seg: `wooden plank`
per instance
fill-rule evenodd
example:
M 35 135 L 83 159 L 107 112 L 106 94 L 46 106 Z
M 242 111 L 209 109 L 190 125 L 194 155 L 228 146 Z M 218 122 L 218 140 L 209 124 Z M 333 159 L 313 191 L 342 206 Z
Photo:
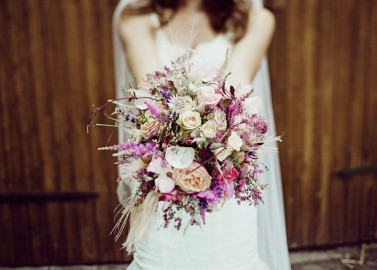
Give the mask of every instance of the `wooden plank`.
M 10 54 L 8 50 L 9 46 L 9 33 L 10 29 L 7 27 L 0 27 L 0 55 L 2 55 L 2 61 L 0 61 L 0 110 L 0 156 L 2 157 L 0 160 L 0 191 L 2 192 L 14 190 L 14 183 L 4 180 L 9 176 L 15 176 L 16 172 L 17 171 L 11 170 L 11 156 L 8 154 L 11 152 L 10 135 L 6 136 L 7 132 L 12 133 L 10 126 L 11 126 L 11 120 L 9 116 L 9 92 L 2 89 L 8 89 L 8 86 L 11 85 L 11 79 L 9 70 Z M 0 224 L 2 224 L 2 228 L 0 231 L 0 242 L 5 244 L 0 244 L 0 262 L 8 262 L 9 264 L 14 262 L 14 247 L 13 234 L 11 229 L 13 225 L 11 215 L 10 208 L 7 206 L 0 205 Z M 5 25 L 9 19 L 7 6 L 4 4 L 0 4 L 0 24 Z
M 13 243 L 15 243 L 13 236 L 12 229 L 13 224 L 12 221 L 11 214 L 11 210 L 9 206 L 5 205 L 0 205 L 0 222 L 1 226 L 0 235 L 0 243 L 4 243 L 0 245 L 0 262 L 4 263 L 5 262 L 10 265 L 14 263 L 15 257 L 15 252 L 11 252 L 15 249 Z
M 334 26 L 328 22 L 332 21 L 334 5 L 332 1 L 326 1 L 319 4 L 316 10 L 316 14 L 321 14 L 321 17 L 316 18 L 317 35 L 316 44 L 318 51 L 317 59 L 321 59 L 315 67 L 315 91 L 322 90 L 321 93 L 316 95 L 317 102 L 316 102 L 318 125 L 317 130 L 321 130 L 321 136 L 316 136 L 317 140 L 316 144 L 319 150 L 317 156 L 319 161 L 318 182 L 315 178 L 312 180 L 318 183 L 314 208 L 318 210 L 316 214 L 318 218 L 318 222 L 314 228 L 317 228 L 317 232 L 315 235 L 314 244 L 323 245 L 329 242 L 329 212 L 330 184 L 332 148 L 333 128 L 332 118 L 328 116 L 333 114 L 333 110 L 332 101 L 334 97 L 334 82 L 333 78 L 334 62 L 333 58 L 334 52 Z M 316 121 L 315 117 L 312 121 Z
M 12 244 L 12 250 L 15 254 L 12 261 L 7 260 L 1 263 L 9 266 L 26 265 L 34 265 L 33 251 L 32 253 L 33 247 L 32 239 L 33 233 L 31 230 L 30 221 L 28 218 L 28 209 L 29 208 L 15 205 L 10 205 L 11 220 L 11 224 L 13 225 L 8 233 L 12 234 L 11 238 L 15 241 Z
M 51 2 L 43 1 L 30 1 L 30 9 L 36 11 L 34 19 L 34 37 L 31 42 L 34 44 L 35 62 L 34 71 L 38 77 L 37 94 L 39 104 L 38 117 L 38 123 L 40 123 L 41 132 L 40 136 L 41 146 L 41 150 L 43 151 L 44 177 L 43 176 L 45 190 L 59 190 L 60 182 L 65 180 L 59 178 L 59 173 L 61 169 L 59 157 L 56 151 L 56 144 L 54 126 L 56 125 L 55 120 L 52 116 L 54 105 L 53 101 L 55 93 L 62 90 L 61 85 L 62 80 L 59 76 L 59 70 L 60 66 L 56 61 L 55 52 L 57 55 L 57 42 L 54 38 L 59 32 L 51 22 L 57 17 L 53 9 L 49 10 Z M 46 221 L 48 230 L 49 240 L 46 244 L 49 254 L 49 262 L 62 263 L 67 262 L 66 239 L 65 235 L 67 231 L 64 226 L 64 219 L 61 204 L 46 204 Z
M 115 243 L 113 236 L 109 234 L 114 225 L 113 221 L 114 215 L 113 210 L 118 204 L 115 191 L 116 189 L 117 169 L 114 163 L 113 157 L 97 151 L 96 148 L 92 148 L 92 164 L 93 168 L 103 167 L 102 171 L 96 171 L 92 180 L 96 190 L 100 191 L 101 196 L 97 202 L 96 209 L 96 219 L 98 230 L 98 238 L 101 244 L 102 253 L 100 254 L 102 261 L 110 261 L 115 259 L 118 261 L 130 260 L 130 257 L 126 257 L 124 251 L 120 251 L 121 246 L 121 242 Z M 107 80 L 109 78 L 114 78 L 113 62 L 108 60 L 113 58 L 111 31 L 112 6 L 115 7 L 116 1 L 103 1 L 98 5 L 94 7 L 92 16 L 96 17 L 101 16 L 105 24 L 98 20 L 94 21 L 87 17 L 87 25 L 95 29 L 100 37 L 105 37 L 101 43 L 95 42 L 96 37 L 92 35 L 84 36 L 89 44 L 94 44 L 88 55 L 91 59 L 96 61 L 96 65 L 89 68 L 87 75 L 87 81 L 91 83 L 94 90 L 89 92 L 89 100 L 93 100 L 95 105 L 101 104 L 106 100 L 115 96 L 115 88 L 113 79 Z M 96 147 L 117 142 L 117 131 L 113 129 L 97 129 L 92 130 L 91 136 Z M 106 121 L 103 117 L 99 121 Z M 90 1 L 85 5 L 91 5 Z M 90 66 L 89 62 L 86 63 Z
M 0 3 L 0 37 L 0 142 L 0 179 L 0 193 L 31 192 L 87 191 L 100 194 L 96 202 L 1 205 L 1 222 L 9 233 L 0 232 L 0 238 L 8 249 L 0 254 L 0 262 L 15 265 L 48 263 L 88 263 L 130 260 L 108 234 L 112 227 L 113 210 L 117 204 L 115 193 L 117 172 L 112 154 L 100 153 L 95 149 L 103 144 L 116 142 L 115 134 L 108 143 L 112 129 L 96 128 L 87 136 L 85 132 L 85 125 L 91 111 L 90 106 L 99 104 L 115 95 L 111 31 L 111 16 L 117 0 L 97 1 L 5 0 Z M 269 53 L 273 101 L 278 134 L 285 134 L 280 149 L 289 246 L 300 247 L 373 239 L 377 239 L 377 185 L 374 171 L 333 176 L 333 172 L 346 172 L 353 168 L 375 167 L 377 163 L 377 129 L 374 123 L 377 116 L 377 93 L 374 89 L 377 82 L 377 51 L 377 36 L 371 34 L 377 26 L 377 1 L 360 0 L 328 1 L 313 0 L 303 1 L 298 0 L 272 1 L 277 22 L 277 29 Z
M 374 168 L 376 161 L 376 140 L 377 130 L 373 124 L 376 114 L 376 94 L 375 89 L 377 68 L 372 56 L 376 57 L 376 37 L 370 34 L 377 25 L 375 17 L 377 11 L 376 2 L 347 0 L 341 4 L 337 1 L 294 1 L 287 1 L 286 6 L 274 10 L 277 21 L 277 29 L 269 54 L 273 100 L 278 131 L 284 131 L 284 141 L 280 146 L 280 152 L 285 200 L 288 237 L 290 247 L 319 245 L 352 241 L 357 241 L 360 232 L 375 231 L 376 220 L 365 222 L 375 209 L 374 199 L 366 199 L 365 183 L 374 190 L 376 184 L 371 184 L 368 175 L 358 176 L 351 180 L 330 176 L 334 171 L 345 170 L 356 167 L 365 167 Z M 370 205 L 365 211 L 365 203 Z M 363 227 L 368 223 L 369 229 Z
M 80 61 L 81 56 L 77 49 L 76 43 L 78 36 L 71 35 L 70 21 L 75 19 L 77 10 L 77 5 L 72 1 L 66 1 L 57 3 L 52 0 L 50 8 L 55 10 L 57 16 L 51 22 L 54 26 L 54 31 L 60 34 L 54 36 L 56 39 L 57 50 L 59 54 L 55 56 L 59 63 L 64 63 L 61 67 L 59 76 L 61 76 L 59 81 L 66 81 L 57 90 L 54 96 L 55 100 L 55 104 L 53 112 L 56 123 L 55 130 L 55 136 L 59 158 L 59 162 L 63 164 L 59 177 L 61 179 L 59 188 L 62 190 L 76 190 L 76 180 L 74 172 L 74 155 L 73 150 L 76 139 L 72 130 L 75 123 L 76 112 L 70 110 L 71 91 L 77 90 L 75 84 L 75 79 L 70 76 L 72 70 Z M 63 203 L 63 213 L 64 227 L 66 231 L 66 245 L 67 259 L 66 263 L 74 263 L 83 259 L 83 251 L 81 247 L 82 235 L 80 223 L 80 215 L 78 207 L 72 203 Z M 76 23 L 75 28 L 80 27 Z

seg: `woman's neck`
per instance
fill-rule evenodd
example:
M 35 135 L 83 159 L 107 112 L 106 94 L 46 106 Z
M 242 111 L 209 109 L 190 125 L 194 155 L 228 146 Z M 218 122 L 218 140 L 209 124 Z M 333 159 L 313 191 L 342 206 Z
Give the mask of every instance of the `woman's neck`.
M 193 12 L 196 12 L 200 10 L 201 9 L 202 1 L 203 0 L 187 0 L 186 3 L 180 8 L 182 9 Z

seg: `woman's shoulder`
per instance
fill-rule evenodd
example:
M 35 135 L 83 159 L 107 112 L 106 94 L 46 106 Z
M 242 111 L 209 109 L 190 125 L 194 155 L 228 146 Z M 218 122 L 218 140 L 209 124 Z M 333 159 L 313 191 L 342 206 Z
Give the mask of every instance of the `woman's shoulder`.
M 140 14 L 129 14 L 125 12 L 124 11 L 120 17 L 119 24 L 119 28 L 122 35 L 126 35 L 126 36 L 130 35 L 134 36 L 140 33 L 150 32 L 154 30 L 155 26 L 153 22 L 153 15 L 152 13 Z
M 154 28 L 153 22 L 151 18 L 153 17 L 153 13 L 139 14 L 129 14 L 126 12 L 122 12 L 122 14 L 120 17 L 119 22 L 119 26 L 123 28 L 123 27 L 130 28 L 134 33 L 138 30 L 144 29 L 148 29 L 150 30 Z

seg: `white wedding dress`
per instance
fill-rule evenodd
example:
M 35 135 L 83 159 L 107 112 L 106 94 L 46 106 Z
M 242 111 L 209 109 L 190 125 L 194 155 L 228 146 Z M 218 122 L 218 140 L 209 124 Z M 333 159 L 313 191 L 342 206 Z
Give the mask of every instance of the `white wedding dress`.
M 257 207 L 249 206 L 245 203 L 238 206 L 235 199 L 231 199 L 225 203 L 221 211 L 207 214 L 205 225 L 201 227 L 195 226 L 189 226 L 185 234 L 183 227 L 179 232 L 172 226 L 166 229 L 162 228 L 163 220 L 161 211 L 162 203 L 160 203 L 157 217 L 146 241 L 138 244 L 133 261 L 127 269 L 132 270 L 150 269 L 179 270 L 229 270 L 255 270 L 274 269 L 285 270 L 290 269 L 286 238 L 279 163 L 277 154 L 267 153 L 262 161 L 269 166 L 269 171 L 262 177 L 261 181 L 270 184 L 265 193 L 265 204 Z M 219 67 L 224 63 L 227 49 L 231 52 L 233 45 L 225 35 L 219 34 L 212 41 L 200 44 L 195 49 L 193 61 L 211 67 Z M 255 91 L 254 95 L 260 96 L 264 102 L 262 115 L 269 121 L 271 134 L 275 133 L 270 94 L 267 62 L 264 59 L 261 67 L 252 83 Z M 163 65 L 170 65 L 171 61 L 187 52 L 186 47 L 172 43 L 158 26 L 158 20 L 152 14 L 151 18 L 156 25 L 156 39 L 157 49 L 160 60 Z M 126 58 L 116 30 L 114 31 L 115 53 L 118 96 L 120 87 L 130 81 L 131 76 L 127 67 Z M 114 25 L 118 20 L 120 12 L 129 1 L 123 0 L 118 6 L 114 16 Z M 121 199 L 125 194 L 126 187 L 121 184 L 118 187 L 118 195 Z

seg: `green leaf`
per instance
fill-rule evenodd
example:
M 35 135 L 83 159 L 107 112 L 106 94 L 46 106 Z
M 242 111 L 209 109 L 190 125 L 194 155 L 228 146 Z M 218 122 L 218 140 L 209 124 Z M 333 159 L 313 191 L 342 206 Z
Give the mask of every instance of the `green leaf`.
M 230 99 L 226 99 L 228 100 L 225 100 L 221 102 L 220 101 L 220 106 L 224 111 L 225 109 L 228 105 L 229 105 L 232 100 Z

